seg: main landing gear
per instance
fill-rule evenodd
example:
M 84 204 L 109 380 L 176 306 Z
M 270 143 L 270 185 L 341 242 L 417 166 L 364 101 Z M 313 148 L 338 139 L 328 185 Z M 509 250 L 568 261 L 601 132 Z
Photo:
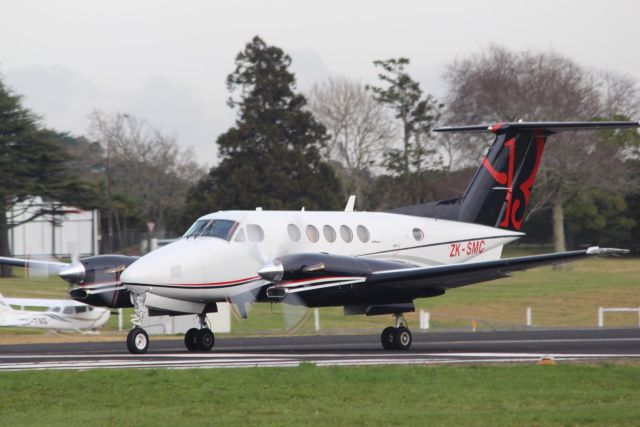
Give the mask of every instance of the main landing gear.
M 412 343 L 412 335 L 407 326 L 407 322 L 402 313 L 398 314 L 394 314 L 394 319 L 395 327 L 388 327 L 383 330 L 381 336 L 381 343 L 385 350 L 409 350 Z
M 184 338 L 185 346 L 189 351 L 198 351 L 209 352 L 213 347 L 215 342 L 215 338 L 208 325 L 206 314 L 198 314 L 201 329 L 192 328 L 187 331 Z

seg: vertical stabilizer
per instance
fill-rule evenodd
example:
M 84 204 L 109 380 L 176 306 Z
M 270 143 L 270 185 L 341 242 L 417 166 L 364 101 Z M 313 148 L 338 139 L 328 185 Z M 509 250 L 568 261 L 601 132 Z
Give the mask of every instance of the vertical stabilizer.
M 459 198 L 393 209 L 392 213 L 431 217 L 480 224 L 518 231 L 522 228 L 527 206 L 530 200 L 547 139 L 551 135 L 561 131 L 567 131 L 640 127 L 640 122 L 534 122 L 499 123 L 488 126 L 482 125 L 441 128 L 434 130 L 438 132 L 491 132 L 495 134 L 495 139 L 464 194 Z

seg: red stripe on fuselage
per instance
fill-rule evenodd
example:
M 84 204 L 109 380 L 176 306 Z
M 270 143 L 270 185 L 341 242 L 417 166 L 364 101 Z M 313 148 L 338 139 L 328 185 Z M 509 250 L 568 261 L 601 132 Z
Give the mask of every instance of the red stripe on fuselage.
M 209 286 L 207 287 L 221 286 L 225 286 L 238 284 L 242 284 L 250 282 L 260 278 L 259 276 L 250 277 L 241 279 L 220 282 L 200 283 L 188 283 L 180 284 L 182 283 L 172 284 L 164 284 L 159 286 L 174 286 L 195 287 L 202 287 Z M 148 286 L 154 286 L 149 284 Z

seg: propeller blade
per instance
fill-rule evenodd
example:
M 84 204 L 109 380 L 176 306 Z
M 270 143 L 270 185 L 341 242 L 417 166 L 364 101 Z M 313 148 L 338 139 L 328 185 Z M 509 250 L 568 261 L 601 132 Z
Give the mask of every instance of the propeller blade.
M 233 295 L 228 300 L 235 306 L 237 310 L 239 315 L 244 319 L 248 319 L 248 314 L 251 308 L 257 299 L 258 289 L 254 289 L 249 291 L 244 292 Z
M 305 322 L 309 316 L 310 311 L 300 296 L 296 293 L 288 293 L 282 301 L 282 305 L 284 317 L 285 327 L 287 333 L 291 334 L 296 332 Z
M 4 257 L 0 257 L 0 264 L 26 268 L 27 270 L 27 274 L 39 277 L 47 277 L 59 274 L 59 272 L 68 267 L 70 264 L 57 261 L 42 260 L 24 259 Z

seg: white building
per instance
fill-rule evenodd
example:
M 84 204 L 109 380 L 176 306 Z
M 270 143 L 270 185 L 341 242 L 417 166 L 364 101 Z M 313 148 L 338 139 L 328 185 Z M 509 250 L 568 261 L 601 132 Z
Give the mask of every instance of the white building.
M 69 257 L 76 252 L 81 256 L 98 255 L 99 229 L 99 215 L 97 210 L 85 211 L 73 207 L 63 206 L 56 202 L 45 202 L 38 196 L 17 204 L 6 214 L 9 225 L 22 223 L 43 210 L 57 212 L 54 214 L 48 213 L 37 217 L 20 225 L 10 228 L 9 233 L 9 243 L 12 255 L 16 257 L 48 258 L 55 257 Z

